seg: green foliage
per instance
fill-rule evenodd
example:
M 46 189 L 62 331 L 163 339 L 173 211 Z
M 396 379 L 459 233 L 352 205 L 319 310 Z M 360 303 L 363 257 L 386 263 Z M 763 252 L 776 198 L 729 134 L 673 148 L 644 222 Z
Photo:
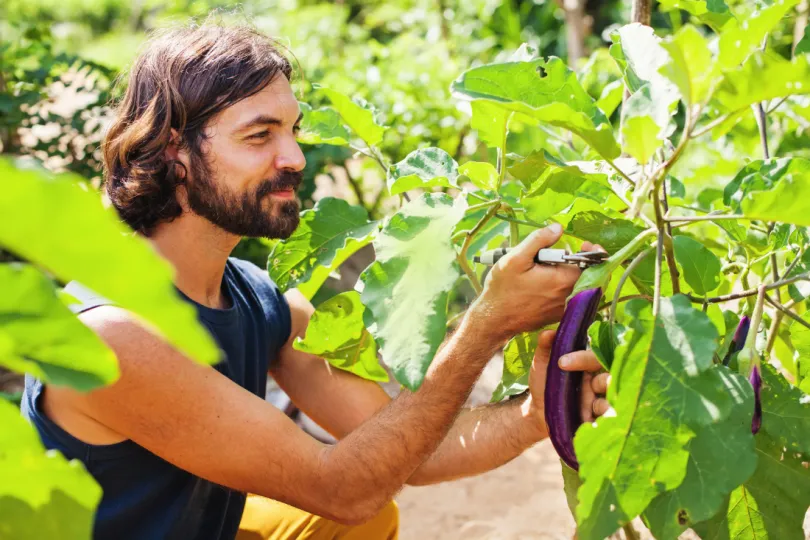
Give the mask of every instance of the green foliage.
M 268 257 L 268 270 L 270 275 L 282 291 L 296 287 L 310 300 L 332 271 L 336 270 L 346 259 L 358 250 L 371 242 L 378 228 L 378 223 L 369 220 L 366 211 L 361 208 L 352 206 L 340 199 L 330 197 L 320 200 L 313 209 L 302 212 L 298 228 L 287 240 L 276 244 Z
M 55 293 L 53 285 L 47 277 L 31 266 L 18 263 L 0 264 L 0 365 L 20 373 L 27 372 L 45 381 L 60 385 L 70 386 L 85 391 L 114 382 L 118 376 L 118 367 L 116 357 L 93 332 L 79 321 Z
M 364 307 L 357 292 L 350 291 L 335 296 L 319 305 L 309 321 L 305 338 L 297 338 L 293 345 L 295 349 L 322 357 L 335 367 L 351 372 L 366 379 L 378 381 L 389 381 L 388 375 L 377 359 L 377 347 L 373 338 L 365 327 L 363 321 Z
M 417 188 L 428 188 L 436 186 L 450 187 L 455 185 L 457 177 L 460 173 L 457 163 L 448 153 L 439 148 L 427 148 L 416 150 L 411 153 L 402 161 L 394 165 L 390 170 L 387 181 L 389 191 L 393 196 Z
M 382 354 L 398 381 L 414 391 L 420 385 L 433 357 L 446 333 L 447 311 L 447 298 L 459 275 L 454 250 L 449 240 L 450 234 L 466 209 L 466 201 L 461 198 L 454 200 L 445 194 L 426 194 L 405 206 L 388 220 L 374 241 L 376 260 L 361 276 L 363 284 L 362 301 L 367 309 L 364 316 L 366 325 L 380 346 Z
M 167 340 L 190 357 L 209 364 L 219 361 L 219 351 L 210 335 L 198 324 L 194 308 L 180 298 L 173 285 L 173 270 L 167 261 L 157 255 L 148 243 L 134 235 L 117 217 L 113 209 L 103 207 L 97 194 L 87 190 L 75 177 L 48 175 L 36 169 L 18 170 L 5 160 L 0 160 L 0 177 L 9 179 L 4 186 L 4 195 L 0 200 L 0 245 L 29 261 L 34 261 L 64 282 L 74 280 L 152 323 Z M 30 240 L 29 231 L 43 231 L 35 243 Z
M 0 423 L 4 427 L 0 432 L 0 477 L 4 478 L 0 486 L 0 537 L 17 539 L 56 538 L 75 540 L 90 538 L 95 508 L 101 497 L 101 489 L 78 461 L 69 462 L 58 452 L 46 452 L 34 428 L 21 416 L 17 407 L 0 399 Z
M 509 396 L 520 394 L 528 388 L 528 379 L 538 341 L 538 332 L 522 333 L 512 338 L 505 346 L 503 354 L 504 358 L 502 379 L 494 390 L 491 401 L 498 402 Z
M 592 425 L 585 424 L 578 431 L 574 441 L 583 484 L 579 491 L 577 518 L 580 534 L 586 538 L 604 538 L 644 510 L 657 495 L 677 487 L 683 483 L 690 454 L 685 446 L 705 427 L 727 418 L 733 408 L 746 405 L 740 392 L 733 395 L 727 391 L 732 387 L 742 388 L 746 381 L 730 372 L 713 367 L 712 358 L 717 345 L 717 331 L 706 315 L 692 307 L 684 296 L 662 299 L 659 316 L 653 316 L 650 303 L 643 301 L 631 301 L 626 308 L 630 326 L 617 346 L 611 372 L 615 377 L 607 396 L 616 412 L 615 416 L 602 418 Z M 726 460 L 724 456 L 713 454 L 715 460 Z M 624 489 L 628 485 L 634 486 L 633 490 Z

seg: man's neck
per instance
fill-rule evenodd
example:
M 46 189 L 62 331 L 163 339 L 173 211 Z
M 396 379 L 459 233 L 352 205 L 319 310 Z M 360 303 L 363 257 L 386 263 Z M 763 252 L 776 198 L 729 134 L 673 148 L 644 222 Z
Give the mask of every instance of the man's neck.
M 185 213 L 173 221 L 159 225 L 148 239 L 160 254 L 174 266 L 176 272 L 175 285 L 186 295 L 193 300 L 208 307 L 221 309 L 228 306 L 228 302 L 221 292 L 221 286 L 225 267 L 228 257 L 241 238 L 223 231 L 201 217 L 191 214 Z

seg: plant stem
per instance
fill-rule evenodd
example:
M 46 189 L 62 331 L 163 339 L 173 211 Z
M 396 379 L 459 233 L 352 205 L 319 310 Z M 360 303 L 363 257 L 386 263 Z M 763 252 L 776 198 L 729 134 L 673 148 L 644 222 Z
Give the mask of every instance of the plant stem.
M 498 199 L 494 200 L 491 200 L 487 202 L 474 205 L 468 207 L 465 213 L 471 213 L 484 208 L 487 208 L 495 204 L 500 204 L 501 201 Z
M 623 525 L 622 530 L 624 531 L 626 540 L 640 540 L 640 537 L 638 533 L 635 529 L 631 522 Z
M 759 130 L 760 138 L 764 159 L 769 161 L 770 155 L 768 144 L 767 127 L 766 116 L 763 105 L 759 102 L 753 106 L 754 108 L 755 115 Z
M 733 111 L 733 112 L 722 115 L 709 122 L 709 123 L 699 129 L 694 131 L 692 135 L 693 138 L 697 138 L 709 132 L 716 127 L 724 122 L 739 111 Z
M 535 222 L 530 221 L 522 220 L 501 214 L 495 214 L 495 217 L 507 222 L 531 226 L 537 228 L 541 228 L 545 226 Z
M 615 301 L 619 303 L 635 299 L 645 299 L 649 301 L 654 300 L 651 296 L 643 294 L 633 294 L 622 296 Z M 598 307 L 598 310 L 601 311 L 612 306 L 613 300 L 609 301 L 610 302 L 605 302 Z
M 656 217 L 659 228 L 663 223 L 664 229 L 664 243 L 665 253 L 671 279 L 673 294 L 677 294 L 680 292 L 679 279 L 679 273 L 674 254 L 674 245 L 671 232 L 671 224 L 662 219 L 661 210 L 660 206 L 663 206 L 663 211 L 668 212 L 668 207 L 666 195 L 666 178 L 662 181 L 660 201 L 657 204 L 657 213 Z
M 801 259 L 805 251 L 806 247 L 807 246 L 801 245 L 797 254 L 794 259 L 786 269 L 780 278 L 786 278 L 795 268 Z
M 674 217 L 664 216 L 663 220 L 667 222 L 692 222 L 705 221 L 728 220 L 740 220 L 749 219 L 742 215 L 732 214 L 734 215 L 726 214 L 718 214 L 710 215 L 712 214 L 704 216 L 680 216 Z
M 706 299 L 687 294 L 686 296 L 693 302 L 702 304 L 705 300 L 708 303 L 720 303 L 733 300 L 754 296 L 758 295 L 758 287 L 739 292 L 715 297 L 707 298 Z M 783 279 L 774 283 L 765 286 L 766 291 L 773 290 L 800 281 L 810 281 L 810 272 L 806 272 L 792 277 Z
M 499 209 L 499 205 L 493 205 L 474 227 L 474 228 L 467 233 L 465 240 L 459 253 L 457 256 L 457 260 L 462 269 L 470 281 L 477 295 L 481 293 L 483 289 L 475 273 L 471 267 L 467 259 L 467 253 L 470 247 L 473 238 L 496 213 Z
M 616 288 L 611 306 L 608 322 L 611 327 L 615 319 L 617 306 L 620 299 L 621 291 L 626 281 L 638 265 L 642 262 L 645 257 L 651 253 L 652 248 L 647 248 L 636 256 L 630 263 L 621 277 Z
M 662 264 L 664 237 L 663 229 L 659 229 L 657 237 L 654 286 L 653 309 L 653 317 L 657 316 L 660 304 L 661 294 Z

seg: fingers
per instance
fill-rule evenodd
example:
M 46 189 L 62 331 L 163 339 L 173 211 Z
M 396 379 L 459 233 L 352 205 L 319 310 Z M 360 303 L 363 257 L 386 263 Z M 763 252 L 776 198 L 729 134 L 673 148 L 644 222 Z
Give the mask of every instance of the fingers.
M 597 398 L 593 403 L 592 409 L 593 413 L 596 417 L 604 415 L 609 410 L 610 406 L 607 400 L 603 398 Z
M 594 353 L 590 350 L 570 352 L 559 359 L 559 365 L 561 369 L 568 371 L 581 371 L 592 372 L 599 371 L 602 367 Z
M 593 391 L 597 394 L 606 394 L 610 379 L 610 373 L 605 372 L 594 376 L 591 383 Z
M 597 251 L 606 252 L 606 250 L 600 245 L 585 241 L 582 245 L 581 247 L 581 251 L 586 251 L 588 252 L 593 251 Z
M 581 388 L 580 411 L 583 422 L 592 422 L 594 419 L 594 414 L 593 405 L 597 397 L 593 391 L 591 380 L 593 375 L 589 372 L 584 373 Z
M 513 249 L 510 252 L 503 260 L 510 260 L 506 264 L 514 262 L 521 266 L 528 268 L 534 267 L 534 257 L 540 249 L 551 246 L 558 241 L 562 234 L 562 227 L 559 223 L 554 223 L 549 226 L 542 229 L 535 230 Z

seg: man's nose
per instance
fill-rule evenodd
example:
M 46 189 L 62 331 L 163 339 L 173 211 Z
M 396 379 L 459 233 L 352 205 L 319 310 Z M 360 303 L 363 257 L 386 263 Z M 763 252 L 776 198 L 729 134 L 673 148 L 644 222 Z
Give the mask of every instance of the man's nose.
M 287 170 L 302 171 L 306 164 L 306 159 L 295 137 L 286 138 L 276 157 L 274 167 L 278 170 Z

